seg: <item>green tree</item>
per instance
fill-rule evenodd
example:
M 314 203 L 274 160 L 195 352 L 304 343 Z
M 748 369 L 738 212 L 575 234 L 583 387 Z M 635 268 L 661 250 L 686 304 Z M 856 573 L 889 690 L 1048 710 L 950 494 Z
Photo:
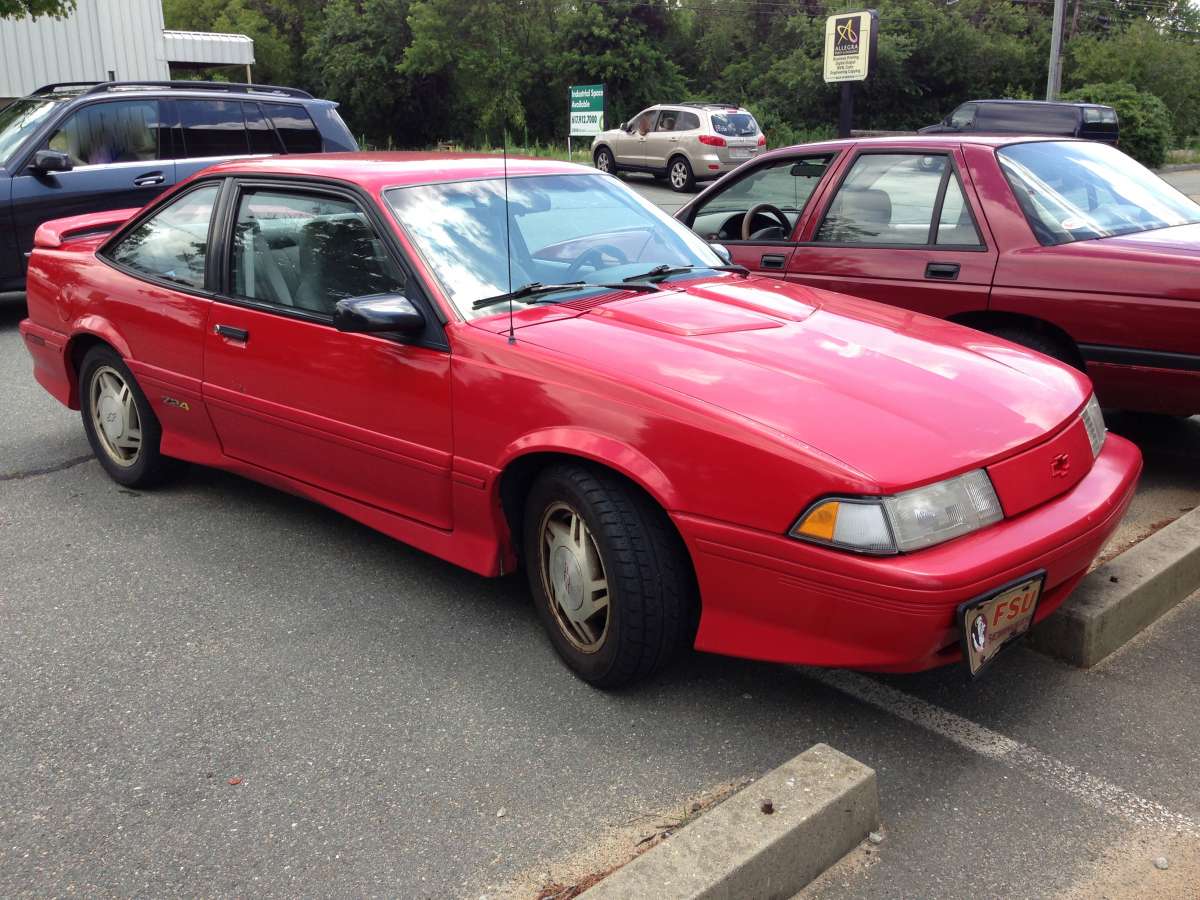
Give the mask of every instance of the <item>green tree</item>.
M 59 18 L 65 17 L 74 11 L 76 5 L 75 0 L 0 0 L 0 19 L 48 16 Z

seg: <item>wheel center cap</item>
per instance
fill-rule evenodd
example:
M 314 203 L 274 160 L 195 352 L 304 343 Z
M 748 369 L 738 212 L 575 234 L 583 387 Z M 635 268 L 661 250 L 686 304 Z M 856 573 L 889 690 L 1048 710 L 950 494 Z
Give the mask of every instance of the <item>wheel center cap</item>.
M 110 395 L 103 395 L 99 403 L 99 418 L 101 425 L 110 441 L 115 441 L 123 435 L 124 429 L 124 419 L 121 405 L 118 400 Z
M 560 546 L 554 550 L 550 563 L 551 575 L 556 597 L 565 611 L 574 612 L 582 608 L 584 596 L 582 570 L 574 554 L 569 548 Z

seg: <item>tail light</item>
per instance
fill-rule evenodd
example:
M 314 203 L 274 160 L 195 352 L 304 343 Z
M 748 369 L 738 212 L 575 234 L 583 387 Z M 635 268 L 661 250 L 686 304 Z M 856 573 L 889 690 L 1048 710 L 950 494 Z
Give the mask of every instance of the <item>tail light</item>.
M 765 134 L 760 134 L 758 138 L 757 145 L 760 147 L 766 147 L 767 142 Z
M 726 141 L 722 136 L 703 134 L 699 136 L 699 141 L 703 144 L 718 147 L 723 147 L 727 145 Z

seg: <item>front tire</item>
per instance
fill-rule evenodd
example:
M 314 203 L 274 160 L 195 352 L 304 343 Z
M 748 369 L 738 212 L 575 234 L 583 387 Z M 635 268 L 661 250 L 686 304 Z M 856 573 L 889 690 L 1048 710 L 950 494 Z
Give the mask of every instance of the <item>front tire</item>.
M 109 476 L 115 481 L 127 487 L 142 488 L 159 484 L 178 473 L 182 464 L 160 453 L 161 426 L 145 395 L 118 353 L 106 346 L 98 345 L 87 352 L 81 364 L 79 382 L 81 413 L 86 434 L 95 455 Z
M 594 164 L 596 169 L 601 172 L 607 174 L 616 175 L 618 171 L 614 157 L 609 149 L 602 147 L 597 150 L 594 156 Z
M 524 563 L 539 617 L 559 655 L 581 678 L 600 688 L 615 688 L 643 680 L 665 667 L 692 640 L 695 587 L 687 554 L 662 510 L 637 490 L 610 473 L 583 465 L 567 464 L 547 469 L 535 482 L 526 501 L 523 542 Z
M 668 165 L 667 177 L 672 190 L 682 193 L 689 193 L 694 191 L 696 187 L 696 182 L 692 168 L 687 159 L 680 155 L 671 159 Z

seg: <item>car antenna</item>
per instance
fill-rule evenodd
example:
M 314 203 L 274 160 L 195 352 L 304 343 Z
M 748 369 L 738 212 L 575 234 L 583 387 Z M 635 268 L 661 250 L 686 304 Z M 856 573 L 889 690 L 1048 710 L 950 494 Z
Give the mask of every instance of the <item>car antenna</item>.
M 515 344 L 513 313 L 511 249 L 509 203 L 507 164 L 507 129 L 506 126 L 503 130 L 502 152 L 503 168 L 504 199 L 505 205 L 504 210 L 507 272 L 508 312 L 509 323 L 508 344 Z

